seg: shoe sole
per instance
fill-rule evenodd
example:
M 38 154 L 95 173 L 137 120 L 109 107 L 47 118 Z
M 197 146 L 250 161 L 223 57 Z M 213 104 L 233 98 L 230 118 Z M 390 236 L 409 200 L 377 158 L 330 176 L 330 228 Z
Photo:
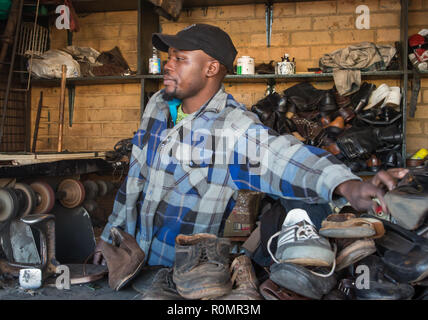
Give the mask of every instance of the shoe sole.
M 183 288 L 176 283 L 176 288 L 179 294 L 184 298 L 193 300 L 198 299 L 212 299 L 220 297 L 225 295 L 231 292 L 232 288 L 232 283 L 230 282 L 220 286 L 217 284 L 209 287 L 205 286 L 201 287 Z
M 123 280 L 115 287 L 115 291 L 118 291 L 127 285 L 137 274 L 142 268 L 144 264 L 144 261 L 142 261 L 135 271 L 131 274 L 128 276 Z
M 333 251 L 315 246 L 296 246 L 285 249 L 281 254 L 282 257 L 288 257 L 285 259 L 277 259 L 283 262 L 292 263 L 301 265 L 306 266 L 323 266 L 327 267 L 332 265 L 335 258 Z
M 359 261 L 364 258 L 376 252 L 376 247 L 373 241 L 365 240 L 359 240 L 342 250 L 338 255 L 336 261 L 336 270 L 338 271 L 354 263 Z
M 320 229 L 319 234 L 325 237 L 332 238 L 364 238 L 374 236 L 377 232 L 373 229 L 365 227 L 346 227 L 344 228 L 330 228 Z
M 309 298 L 319 300 L 325 294 L 333 288 L 337 281 L 335 279 L 333 275 L 329 281 L 328 278 L 320 278 L 310 273 L 310 271 L 305 269 L 304 267 L 288 263 L 283 263 L 281 264 L 274 264 L 271 269 L 270 279 L 278 285 L 278 286 L 283 287 L 299 295 Z M 326 282 L 323 284 L 320 282 Z

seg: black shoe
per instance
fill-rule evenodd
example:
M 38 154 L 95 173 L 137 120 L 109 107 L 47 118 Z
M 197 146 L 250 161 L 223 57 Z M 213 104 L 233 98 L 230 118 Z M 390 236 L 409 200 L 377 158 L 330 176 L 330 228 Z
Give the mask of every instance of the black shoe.
M 398 282 L 414 284 L 424 279 L 428 276 L 428 239 L 419 236 L 414 232 L 409 231 L 398 225 L 386 221 L 382 221 L 386 230 L 384 237 L 375 240 L 378 253 L 382 256 L 382 260 L 385 265 L 389 275 Z
M 369 273 L 368 277 L 370 282 L 366 283 L 357 279 L 359 275 L 353 274 L 354 278 L 354 282 L 352 290 L 356 300 L 408 300 L 412 298 L 414 294 L 414 289 L 411 285 L 404 283 L 400 283 L 391 278 L 382 259 L 375 255 L 371 255 L 358 262 L 354 265 L 354 271 L 359 266 L 363 266 L 367 267 Z
M 287 102 L 294 107 L 297 112 L 305 112 L 314 111 L 318 109 L 318 105 L 323 98 L 325 94 L 325 90 L 321 90 L 317 89 L 307 82 L 302 82 L 287 89 L 283 92 L 285 97 L 287 98 Z
M 331 90 L 327 90 L 329 91 L 326 91 L 323 97 L 320 101 L 318 105 L 318 109 L 320 112 L 328 114 L 338 110 L 338 107 L 333 93 Z
M 386 152 L 381 155 L 381 160 L 385 169 L 394 168 L 399 168 L 404 167 L 404 162 L 402 156 L 400 152 L 396 150 L 391 150 Z
M 348 130 L 347 130 L 338 138 L 336 142 L 341 151 L 348 160 L 353 160 L 358 158 L 367 160 L 376 150 L 380 142 L 377 137 L 374 133 L 372 127 L 368 127 L 358 128 L 354 127 Z
M 310 269 L 296 264 L 288 263 L 275 264 L 270 267 L 271 272 L 270 277 L 271 280 L 280 286 L 306 297 L 319 300 L 333 289 L 337 282 L 337 280 L 333 272 L 332 276 L 322 277 L 312 273 Z M 315 269 L 317 273 L 327 274 L 329 270 L 323 267 Z
M 394 121 L 394 119 L 396 119 L 400 118 L 401 114 L 400 112 L 395 110 L 395 108 L 387 106 L 386 106 L 382 108 L 379 114 L 379 120 L 382 121 L 389 123 L 395 122 Z
M 351 103 L 353 106 L 356 113 L 359 112 L 368 104 L 370 96 L 376 87 L 376 85 L 365 82 L 363 82 L 361 86 L 359 91 L 352 95 L 351 99 Z
M 392 126 L 382 127 L 375 127 L 373 131 L 379 141 L 389 144 L 395 145 L 397 144 L 401 144 L 403 141 L 403 134 L 401 130 L 395 125 L 390 125 Z

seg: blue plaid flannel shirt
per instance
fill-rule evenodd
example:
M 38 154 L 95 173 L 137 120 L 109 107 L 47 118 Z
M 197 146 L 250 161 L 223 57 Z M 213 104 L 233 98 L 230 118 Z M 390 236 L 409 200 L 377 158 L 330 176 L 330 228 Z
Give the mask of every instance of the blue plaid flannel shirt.
M 333 191 L 341 183 L 352 179 L 361 180 L 333 156 L 324 150 L 303 144 L 291 135 L 280 135 L 263 125 L 256 115 L 225 92 L 224 86 L 203 106 L 171 128 L 168 128 L 169 110 L 168 102 L 162 98 L 162 90 L 152 96 L 143 115 L 139 129 L 133 139 L 133 145 L 128 175 L 117 193 L 112 212 L 100 238 L 111 243 L 110 228 L 116 226 L 133 235 L 146 255 L 145 262 L 149 265 L 173 266 L 175 255 L 175 239 L 178 234 L 212 233 L 218 235 L 234 206 L 238 189 L 245 189 L 258 191 L 280 197 L 298 199 L 311 203 L 323 203 L 342 200 L 333 198 Z

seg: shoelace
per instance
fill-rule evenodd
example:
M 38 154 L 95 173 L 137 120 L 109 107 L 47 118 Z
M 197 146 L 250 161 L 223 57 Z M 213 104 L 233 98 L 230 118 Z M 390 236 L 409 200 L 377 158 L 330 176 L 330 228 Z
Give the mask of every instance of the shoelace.
M 303 226 L 299 226 L 296 232 L 297 240 L 317 239 L 319 237 L 315 230 L 315 229 L 312 225 L 304 223 L 304 225 Z
M 243 283 L 242 278 L 244 278 L 245 271 L 240 268 L 241 266 L 238 261 L 238 259 L 234 259 L 230 267 L 230 273 L 232 274 L 231 279 L 232 284 L 239 283 Z M 257 286 L 251 281 L 249 281 L 253 287 L 257 289 Z
M 198 263 L 204 263 L 208 261 L 208 254 L 206 248 L 207 247 L 203 244 L 199 243 L 198 245 L 201 251 L 200 252 L 199 259 Z
M 282 229 L 269 238 L 267 246 L 268 251 L 271 257 L 275 263 L 283 263 L 286 261 L 282 260 L 277 260 L 271 251 L 271 244 L 272 240 L 280 234 L 282 233 Z M 318 237 L 313 227 L 310 225 L 306 225 L 302 226 L 293 226 L 293 227 L 298 229 L 296 233 L 299 232 L 299 228 L 303 230 L 301 231 L 308 232 L 307 236 L 312 234 L 313 233 Z M 336 259 L 334 259 L 333 262 L 332 268 L 328 274 L 323 274 L 315 272 L 309 269 L 310 272 L 320 277 L 328 277 L 332 275 L 334 273 L 336 265 Z M 335 243 L 333 244 L 334 248 L 334 255 L 336 258 L 337 248 L 337 247 Z M 312 227 L 308 229 L 307 227 Z

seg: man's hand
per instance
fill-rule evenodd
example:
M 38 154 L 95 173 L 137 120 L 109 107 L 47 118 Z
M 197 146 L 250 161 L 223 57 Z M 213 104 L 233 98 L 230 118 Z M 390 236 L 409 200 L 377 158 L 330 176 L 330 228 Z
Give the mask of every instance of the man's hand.
M 335 193 L 344 197 L 348 200 L 352 207 L 359 211 L 366 211 L 374 208 L 373 198 L 378 198 L 384 212 L 389 212 L 389 211 L 384 200 L 384 195 L 387 190 L 391 190 L 395 188 L 397 183 L 397 179 L 401 179 L 408 173 L 408 169 L 400 168 L 394 168 L 386 171 L 382 170 L 377 173 L 372 179 L 366 182 L 363 182 L 355 180 L 350 180 L 341 184 L 335 189 Z
M 397 179 L 402 179 L 409 171 L 408 169 L 402 168 L 391 168 L 393 169 L 389 169 L 386 171 L 382 170 L 377 173 L 370 181 L 372 184 L 376 186 L 381 188 L 385 188 L 389 191 L 395 188 L 397 184 Z
M 101 247 L 104 242 L 101 238 L 98 242 L 95 249 L 95 253 L 93 259 L 93 264 L 100 265 L 106 265 L 106 262 L 101 252 Z
M 356 180 L 350 180 L 344 182 L 337 187 L 334 192 L 339 195 L 345 197 L 349 202 L 352 207 L 358 211 L 367 211 L 374 207 L 374 203 L 373 199 L 375 198 L 379 199 L 381 205 L 384 211 L 387 208 L 384 200 L 384 196 L 385 192 L 380 188 L 369 182 L 364 182 Z

